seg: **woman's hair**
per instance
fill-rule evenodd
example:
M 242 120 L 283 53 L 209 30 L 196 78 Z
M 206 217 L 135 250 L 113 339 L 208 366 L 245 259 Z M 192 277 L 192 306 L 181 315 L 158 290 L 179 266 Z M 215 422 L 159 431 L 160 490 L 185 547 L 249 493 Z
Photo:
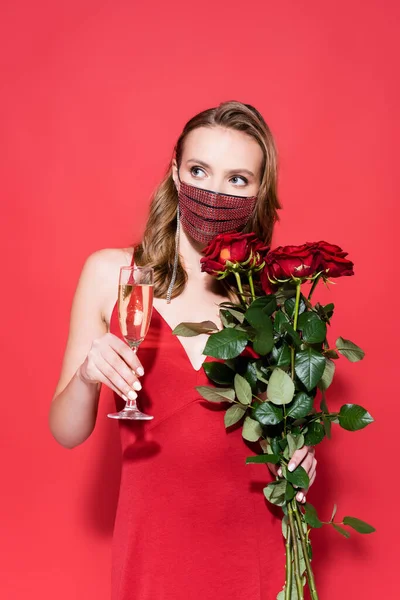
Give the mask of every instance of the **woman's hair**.
M 277 153 L 271 132 L 262 116 L 253 106 L 235 101 L 222 102 L 218 107 L 202 111 L 187 122 L 174 148 L 175 157 L 179 168 L 181 163 L 185 139 L 190 132 L 200 127 L 213 127 L 218 126 L 243 132 L 255 139 L 263 151 L 263 160 L 261 170 L 261 180 L 255 207 L 243 232 L 254 232 L 266 245 L 270 245 L 275 222 L 279 220 L 278 211 L 281 207 L 277 194 Z M 175 241 L 177 222 L 178 193 L 172 175 L 172 165 L 170 165 L 163 180 L 153 194 L 149 215 L 142 242 L 134 247 L 136 264 L 153 267 L 155 280 L 154 291 L 156 297 L 165 298 L 172 277 L 175 253 Z M 177 274 L 172 297 L 176 297 L 183 292 L 187 279 L 187 275 L 179 258 Z

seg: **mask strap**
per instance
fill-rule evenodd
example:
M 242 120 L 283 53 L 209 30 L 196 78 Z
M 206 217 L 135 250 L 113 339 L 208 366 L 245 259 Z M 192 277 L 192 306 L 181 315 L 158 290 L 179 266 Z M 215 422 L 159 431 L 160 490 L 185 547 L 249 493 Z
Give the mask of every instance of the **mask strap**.
M 170 283 L 167 291 L 166 300 L 167 304 L 171 304 L 171 297 L 174 285 L 176 280 L 177 272 L 179 257 L 179 249 L 180 227 L 180 219 L 179 202 L 177 205 L 177 216 L 176 214 L 177 221 L 177 225 L 175 237 L 175 254 L 174 258 L 173 271 Z M 179 177 L 179 171 L 178 173 L 178 179 Z

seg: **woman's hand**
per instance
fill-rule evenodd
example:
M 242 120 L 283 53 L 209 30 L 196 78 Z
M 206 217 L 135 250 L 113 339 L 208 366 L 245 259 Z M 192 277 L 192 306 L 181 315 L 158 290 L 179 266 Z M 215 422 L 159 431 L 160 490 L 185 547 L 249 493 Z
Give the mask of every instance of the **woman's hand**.
M 86 383 L 95 384 L 105 384 L 125 400 L 129 399 L 135 400 L 137 396 L 136 392 L 142 388 L 137 376 L 142 376 L 144 372 L 143 368 L 136 354 L 130 349 L 128 345 L 112 333 L 107 333 L 92 342 L 91 348 L 84 362 L 79 368 L 77 372 L 78 377 Z
M 316 471 L 317 461 L 315 457 L 315 448 L 311 446 L 304 446 L 300 449 L 295 451 L 289 462 L 288 467 L 288 471 L 294 471 L 297 466 L 301 465 L 308 474 L 310 482 L 308 488 L 304 488 L 298 491 L 296 495 L 296 498 L 299 502 L 306 503 L 306 494 L 309 488 L 314 482 L 316 475 Z M 276 476 L 282 477 L 283 473 L 281 467 L 277 468 L 274 464 L 269 467 L 275 467 L 275 469 L 271 468 L 271 470 Z

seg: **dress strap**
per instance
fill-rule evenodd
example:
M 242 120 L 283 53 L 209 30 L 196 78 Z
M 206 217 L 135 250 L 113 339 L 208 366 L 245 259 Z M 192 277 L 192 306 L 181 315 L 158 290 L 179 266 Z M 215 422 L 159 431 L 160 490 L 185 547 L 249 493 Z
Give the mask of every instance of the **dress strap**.
M 134 246 L 133 249 L 132 258 L 130 266 L 133 266 L 131 267 L 135 266 L 134 259 L 135 254 L 134 251 Z

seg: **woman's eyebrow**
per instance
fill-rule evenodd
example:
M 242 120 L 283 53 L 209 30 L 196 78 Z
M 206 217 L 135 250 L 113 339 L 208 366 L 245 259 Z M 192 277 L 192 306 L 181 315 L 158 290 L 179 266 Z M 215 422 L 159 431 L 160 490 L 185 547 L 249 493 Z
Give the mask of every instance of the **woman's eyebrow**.
M 226 171 L 226 174 L 235 174 L 240 172 L 245 173 L 249 175 L 254 177 L 254 173 L 251 171 L 245 168 L 240 168 L 238 169 L 232 169 L 228 171 Z M 211 166 L 199 159 L 194 158 L 190 158 L 192 159 L 187 160 L 187 163 L 193 162 L 206 168 L 210 170 L 212 170 Z

